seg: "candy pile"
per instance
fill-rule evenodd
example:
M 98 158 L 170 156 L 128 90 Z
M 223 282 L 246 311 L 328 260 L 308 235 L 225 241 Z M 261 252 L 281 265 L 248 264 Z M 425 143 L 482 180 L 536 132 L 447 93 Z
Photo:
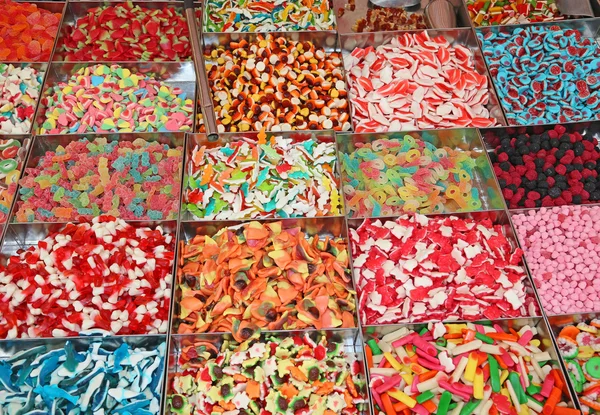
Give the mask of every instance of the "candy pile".
M 442 36 L 431 38 L 427 31 L 415 33 L 406 33 L 393 38 L 389 42 L 377 47 L 355 48 L 345 61 L 349 82 L 349 92 L 353 105 L 353 120 L 356 132 L 377 132 L 459 127 L 482 127 L 495 126 L 497 122 L 485 107 L 489 102 L 488 77 L 475 71 L 473 54 L 467 47 L 460 45 L 451 46 L 450 42 Z
M 199 235 L 181 245 L 182 259 L 177 275 L 181 298 L 176 314 L 178 333 L 213 332 L 252 332 L 260 328 L 271 330 L 288 330 L 308 328 L 346 328 L 355 327 L 355 294 L 352 287 L 346 240 L 341 238 L 312 236 L 308 238 L 300 227 L 285 228 L 282 222 L 261 223 L 253 221 L 234 226 L 223 227 L 214 237 Z
M 429 218 L 422 215 L 416 214 L 411 216 L 404 215 L 395 220 L 379 221 L 366 220 L 356 229 L 350 229 L 354 270 L 359 298 L 359 310 L 361 321 L 368 325 L 392 323 L 461 319 L 465 320 L 490 319 L 536 315 L 535 300 L 527 291 L 526 273 L 522 265 L 522 252 L 519 248 L 513 249 L 511 243 L 503 233 L 502 226 L 493 224 L 490 219 L 474 220 L 451 216 Z
M 43 221 L 48 222 L 77 220 L 82 217 L 89 219 L 102 213 L 131 220 L 153 220 L 176 219 L 178 215 L 182 158 L 182 147 L 171 148 L 166 144 L 146 141 L 140 138 L 133 141 L 109 141 L 102 136 L 90 141 L 83 139 L 69 143 L 66 147 L 60 146 L 41 157 L 35 167 L 26 169 L 26 175 L 20 182 L 20 199 L 17 204 L 15 220 L 19 222 Z
M 468 0 L 466 2 L 470 17 L 475 26 L 505 25 L 530 23 L 563 20 L 564 18 L 557 7 L 556 0 L 546 0 L 533 2 L 524 0 Z
M 535 327 L 523 326 L 518 332 L 513 329 L 505 330 L 498 325 L 490 326 L 475 324 L 430 324 L 418 332 L 404 328 L 387 334 L 380 339 L 372 338 L 367 341 L 366 350 L 370 376 L 370 389 L 376 405 L 376 414 L 427 414 L 434 413 L 438 415 L 457 414 L 508 414 L 579 415 L 580 411 L 566 406 L 570 403 L 568 389 L 559 366 L 545 348 L 551 346 L 551 341 L 543 338 Z
M 313 332 L 291 337 L 279 337 L 267 334 L 263 339 L 256 336 L 235 341 L 223 341 L 219 351 L 216 344 L 206 341 L 198 341 L 194 344 L 183 348 L 178 362 L 183 371 L 175 373 L 169 387 L 168 405 L 171 412 L 183 415 L 207 415 L 225 412 L 244 414 L 257 414 L 261 413 L 306 415 L 311 414 L 340 415 L 350 415 L 362 413 L 367 410 L 367 394 L 362 362 L 358 362 L 356 354 L 345 352 L 343 338 L 338 334 L 323 335 Z
M 411 13 L 400 7 L 383 7 L 375 6 L 368 9 L 365 17 L 357 20 L 351 29 L 355 32 L 367 32 L 390 31 L 407 30 L 426 29 L 427 27 L 423 14 Z
M 328 52 L 309 41 L 302 42 L 289 40 L 285 36 L 259 35 L 251 44 L 242 38 L 239 42 L 230 42 L 228 47 L 219 46 L 212 49 L 207 56 L 208 83 L 211 87 L 219 131 L 259 131 L 265 128 L 269 131 L 310 130 L 332 129 L 338 131 L 350 130 L 347 95 L 340 53 Z
M 43 345 L 24 350 L 0 362 L 2 385 L 0 389 L 0 401 L 7 413 L 16 414 L 26 411 L 31 414 L 51 413 L 59 407 L 64 413 L 76 411 L 83 414 L 122 413 L 133 413 L 151 415 L 158 415 L 160 411 L 166 345 L 164 341 L 156 347 L 132 347 L 125 342 L 115 349 L 104 346 L 102 341 L 97 340 L 79 348 L 68 342 L 64 343 L 64 347 L 53 349 Z
M 5 140 L 0 140 L 0 223 L 6 222 L 17 188 L 17 183 L 20 176 L 21 158 L 26 156 L 26 148 L 22 148 L 22 143 L 14 139 L 7 139 Z
M 513 215 L 512 219 L 526 256 L 527 261 L 538 290 L 542 304 L 548 314 L 555 314 L 582 312 L 591 312 L 600 310 L 600 299 L 597 294 L 600 289 L 600 270 L 598 266 L 600 255 L 600 207 L 564 206 L 548 209 L 532 210 L 524 214 Z
M 193 122 L 194 102 L 180 88 L 171 86 L 158 80 L 149 74 L 133 73 L 128 69 L 115 64 L 110 66 L 99 64 L 83 67 L 77 71 L 65 82 L 59 82 L 48 89 L 41 102 L 45 106 L 44 121 L 39 133 L 44 134 L 52 134 L 98 132 L 115 132 L 188 131 L 192 129 Z
M 565 127 L 558 125 L 540 134 L 528 134 L 518 131 L 508 134 L 503 131 L 500 136 L 495 132 L 487 132 L 485 138 L 495 149 L 489 155 L 505 199 L 509 208 L 551 206 L 588 203 L 600 201 L 600 182 L 597 177 L 600 170 L 600 151 L 597 138 L 593 134 L 567 133 Z
M 426 141 L 405 134 L 404 139 L 379 139 L 365 144 L 356 143 L 357 149 L 350 153 L 341 155 L 342 169 L 344 176 L 343 188 L 349 217 L 382 216 L 396 215 L 403 212 L 438 213 L 457 211 L 480 210 L 482 205 L 477 188 L 473 186 L 474 170 L 476 163 L 469 151 L 454 150 L 446 146 L 439 148 Z
M 570 380 L 576 391 L 584 414 L 600 414 L 600 336 L 599 332 L 600 326 L 600 320 L 595 319 L 588 323 L 581 323 L 564 327 L 560 332 L 557 339 L 558 348 L 566 364 Z
M 88 9 L 86 15 L 78 19 L 75 24 L 66 26 L 61 52 L 65 61 L 175 61 L 191 59 L 188 25 L 180 10 L 174 7 L 147 8 L 128 2 L 109 6 L 105 5 Z
M 501 31 L 492 30 L 483 34 L 478 32 L 483 47 L 484 55 L 510 125 L 525 125 L 569 122 L 595 119 L 600 111 L 600 101 L 597 96 L 600 86 L 597 57 L 600 53 L 600 48 L 594 39 L 585 38 L 579 30 L 563 29 L 557 25 L 551 26 L 532 26 Z
M 280 136 L 273 136 L 266 142 L 266 134 L 259 132 L 259 142 L 252 138 L 243 138 L 216 148 L 196 147 L 193 151 L 189 166 L 188 188 L 185 195 L 185 207 L 194 217 L 221 220 L 266 217 L 307 217 L 341 215 L 340 199 L 335 171 L 336 167 L 336 146 L 334 142 L 320 142 L 313 137 L 298 141 Z
M 205 4 L 206 11 L 205 22 L 205 32 L 265 32 L 288 31 L 323 30 L 335 30 L 335 20 L 334 13 L 329 9 L 329 0 L 293 0 L 289 1 L 271 0 L 258 1 L 254 0 L 241 1 L 233 0 L 208 0 Z
M 95 217 L 92 223 L 74 224 L 69 223 L 26 250 L 21 250 L 8 259 L 8 264 L 0 267 L 0 338 L 64 337 L 85 334 L 151 334 L 167 332 L 171 292 L 172 267 L 174 256 L 174 241 L 172 235 L 164 231 L 160 226 L 153 229 L 146 227 L 135 228 L 121 220 L 105 216 Z
M 0 134 L 28 134 L 31 129 L 31 121 L 34 115 L 38 98 L 44 77 L 44 73 L 30 66 L 20 67 L 16 67 L 10 64 L 0 64 Z
M 19 61 L 38 62 L 49 61 L 61 18 L 61 13 L 54 13 L 39 7 L 34 3 L 18 2 L 10 0 L 0 1 L 2 12 L 0 16 L 0 61 L 12 62 Z

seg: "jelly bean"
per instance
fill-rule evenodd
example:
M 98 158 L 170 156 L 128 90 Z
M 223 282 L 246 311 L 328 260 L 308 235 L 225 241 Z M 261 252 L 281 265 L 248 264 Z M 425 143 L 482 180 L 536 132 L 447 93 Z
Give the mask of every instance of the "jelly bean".
M 217 219 L 221 220 L 266 217 L 308 217 L 341 215 L 338 181 L 336 177 L 336 147 L 334 142 L 321 142 L 310 136 L 299 141 L 281 136 L 272 136 L 268 142 L 261 143 L 250 137 L 213 148 L 195 147 L 188 165 L 188 188 L 185 194 L 186 208 L 195 218 Z
M 180 181 L 182 166 L 182 146 L 172 148 L 165 144 L 145 141 L 142 137 L 132 141 L 110 141 L 102 136 L 90 140 L 84 139 L 73 141 L 64 147 L 59 145 L 54 151 L 48 151 L 38 161 L 36 165 L 27 169 L 25 177 L 21 179 L 20 197 L 15 209 L 15 221 L 20 222 L 64 222 L 85 219 L 89 220 L 95 216 L 105 214 L 129 220 L 163 220 L 177 219 L 179 209 Z
M 378 132 L 463 127 L 482 127 L 498 125 L 498 121 L 492 116 L 487 108 L 490 94 L 487 75 L 476 71 L 472 50 L 459 44 L 451 46 L 450 41 L 442 36 L 432 38 L 427 31 L 401 34 L 376 47 L 356 48 L 345 59 L 345 67 L 348 74 L 349 95 L 353 105 L 352 117 L 356 132 Z
M 303 42 L 292 40 L 280 35 L 259 35 L 250 43 L 244 39 L 230 42 L 227 46 L 218 45 L 211 48 L 205 58 L 219 132 L 260 131 L 264 128 L 268 131 L 313 130 L 332 129 L 338 131 L 350 131 L 349 113 L 346 88 L 344 80 L 341 56 L 339 52 L 327 52 L 310 41 Z
M 178 369 L 169 380 L 167 404 L 171 413 L 183 415 L 208 415 L 222 411 L 282 414 L 288 412 L 298 414 L 323 413 L 327 415 L 357 414 L 366 412 L 368 402 L 365 377 L 362 364 L 355 353 L 345 348 L 342 336 L 335 332 L 324 334 L 309 332 L 290 336 L 269 334 L 262 336 L 254 335 L 233 341 L 224 341 L 220 344 L 203 340 L 199 340 L 183 347 L 178 358 Z
M 494 150 L 489 154 L 506 202 L 509 208 L 519 208 L 548 207 L 569 204 L 584 204 L 600 201 L 600 182 L 597 177 L 600 170 L 600 151 L 597 138 L 592 134 L 568 133 L 564 126 L 556 125 L 539 134 L 521 134 L 517 131 L 511 133 L 490 131 L 485 133 L 486 140 Z
M 123 413 L 160 414 L 161 398 L 166 356 L 166 344 L 163 340 L 151 346 L 134 347 L 125 342 L 119 341 L 111 343 L 97 339 L 90 341 L 84 340 L 77 343 L 65 342 L 51 342 L 47 345 L 42 345 L 28 348 L 26 343 L 22 343 L 18 350 L 23 350 L 13 355 L 0 359 L 1 375 L 0 401 L 9 413 L 17 413 L 21 410 L 29 411 L 23 413 L 50 413 L 56 409 L 76 411 L 82 414 Z
M 356 20 L 352 27 L 352 31 L 361 33 L 366 32 L 393 31 L 406 30 L 427 29 L 424 15 L 420 13 L 412 13 L 401 7 L 385 7 L 369 4 L 365 16 Z M 346 11 L 354 12 L 356 8 L 355 0 L 349 0 L 342 8 L 338 9 L 337 16 L 339 18 L 343 17 Z
M 27 134 L 31 131 L 31 126 L 44 76 L 44 72 L 38 70 L 30 66 L 25 65 L 21 67 L 10 64 L 0 64 L 0 134 Z
M 407 210 L 414 211 L 412 204 L 416 202 L 418 211 L 423 214 L 461 211 L 474 209 L 481 209 L 482 203 L 478 193 L 474 186 L 474 175 L 475 161 L 471 156 L 471 152 L 456 150 L 446 147 L 439 149 L 422 139 L 414 140 L 383 138 L 365 144 L 357 143 L 355 150 L 348 154 L 342 154 L 342 170 L 344 179 L 343 186 L 347 212 L 350 217 L 371 217 L 374 206 L 369 209 L 365 206 L 365 201 L 374 198 L 383 216 L 400 214 Z M 465 201 L 462 205 L 455 202 L 458 198 L 454 193 L 455 184 L 464 184 L 464 192 L 468 194 Z M 407 168 L 415 169 L 409 174 L 402 172 Z M 375 174 L 371 178 L 369 171 L 372 165 Z M 407 209 L 406 202 L 410 202 L 410 209 Z M 376 165 L 372 164 L 375 160 L 381 162 Z M 371 160 L 371 164 L 366 164 L 367 160 Z M 385 146 L 379 144 L 385 142 Z
M 263 328 L 270 330 L 314 328 L 344 328 L 355 327 L 355 296 L 350 277 L 347 243 L 343 238 L 333 237 L 307 236 L 301 227 L 289 227 L 280 222 L 261 223 L 254 221 L 230 227 L 223 227 L 214 235 L 197 235 L 181 246 L 182 260 L 177 272 L 177 283 L 182 295 L 176 310 L 176 323 L 178 334 L 205 332 L 250 332 Z
M 208 0 L 205 4 L 205 32 L 257 32 L 335 30 L 335 19 L 334 14 L 329 7 L 329 0 L 294 0 L 285 2 L 274 0 L 251 1 L 223 0 Z
M 528 265 L 535 283 L 543 306 L 549 314 L 562 314 L 578 312 L 592 312 L 600 308 L 600 300 L 597 295 L 600 285 L 600 274 L 597 264 L 600 251 L 600 207 L 564 206 L 547 209 L 531 210 L 526 213 L 513 215 L 512 219 L 518 236 L 524 249 Z
M 53 13 L 41 7 L 34 3 L 18 2 L 10 0 L 3 0 L 2 5 L 2 12 L 0 16 L 0 61 L 11 62 L 23 61 L 30 62 L 43 62 L 49 60 L 54 46 L 54 42 L 61 19 L 61 13 Z
M 49 234 L 35 245 L 8 258 L 7 264 L 0 266 L 0 331 L 0 338 L 64 337 L 91 334 L 155 334 L 167 332 L 171 292 L 172 270 L 174 255 L 174 237 L 159 226 L 152 228 L 141 226 L 136 227 L 109 216 L 94 217 L 93 223 L 67 224 Z
M 551 350 L 546 350 L 551 341 L 542 337 L 537 328 L 525 325 L 518 330 L 504 331 L 500 326 L 448 323 L 430 323 L 419 333 L 405 327 L 389 332 L 385 336 L 369 335 L 365 348 L 370 350 L 372 341 L 376 341 L 379 348 L 391 351 L 384 356 L 373 353 L 372 365 L 369 369 L 371 386 L 375 391 L 375 414 L 406 413 L 424 414 L 435 413 L 439 415 L 456 414 L 543 414 L 560 413 L 574 415 L 579 413 L 572 405 L 568 393 L 553 385 L 547 395 L 540 393 L 542 386 L 558 379 L 564 385 L 559 365 L 552 357 Z M 478 340 L 469 340 L 473 332 L 481 332 L 493 339 L 491 344 L 484 344 Z M 424 346 L 432 347 L 435 355 L 425 355 Z M 448 339 L 444 347 L 438 343 L 437 339 Z M 519 343 L 526 334 L 530 340 Z M 396 385 L 388 389 L 386 385 L 392 382 Z M 389 364 L 390 359 L 397 364 Z M 504 354 L 507 360 L 500 358 Z
M 180 9 L 175 7 L 147 8 L 130 2 L 113 5 L 105 5 L 88 9 L 86 15 L 76 20 L 74 24 L 65 26 L 65 33 L 61 44 L 62 48 L 57 51 L 58 55 L 66 61 L 170 61 L 189 60 L 191 56 L 188 25 Z M 201 10 L 196 10 L 197 17 L 201 19 Z
M 580 31 L 559 26 L 534 25 L 523 28 L 507 28 L 501 31 L 493 30 L 478 33 L 492 78 L 495 82 L 500 100 L 510 125 L 524 125 L 579 121 L 597 118 L 600 113 L 598 66 L 600 49 L 594 38 L 585 37 Z M 532 78 L 526 75 L 537 74 Z
M 548 0 L 531 2 L 522 0 L 468 0 L 466 2 L 470 17 L 475 26 L 506 25 L 531 23 L 563 20 L 565 17 L 561 15 L 555 0 Z
M 529 284 L 522 260 L 522 251 L 504 235 L 502 225 L 496 225 L 488 218 L 476 220 L 454 216 L 428 217 L 416 214 L 401 216 L 395 220 L 365 220 L 357 229 L 350 228 L 350 241 L 352 245 L 354 274 L 357 282 L 359 301 L 359 317 L 363 324 L 370 325 L 455 319 L 474 320 L 484 318 L 516 317 L 532 315 L 539 315 L 534 298 L 528 288 Z
M 42 114 L 44 121 L 39 130 L 39 134 L 54 134 L 96 132 L 100 133 L 111 132 L 149 132 L 188 131 L 192 129 L 193 123 L 194 103 L 180 88 L 171 86 L 160 81 L 151 74 L 141 74 L 116 64 L 109 66 L 100 64 L 85 66 L 76 71 L 66 82 L 59 82 L 49 87 L 41 101 L 44 107 Z

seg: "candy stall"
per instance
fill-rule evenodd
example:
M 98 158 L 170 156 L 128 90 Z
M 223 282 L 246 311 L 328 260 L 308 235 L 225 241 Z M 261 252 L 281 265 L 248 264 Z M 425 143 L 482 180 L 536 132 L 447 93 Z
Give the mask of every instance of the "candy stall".
M 32 1 L 0 0 L 0 415 L 82 414 L 105 415 L 568 415 L 600 413 L 600 45 L 600 4 L 593 0 L 374 0 Z

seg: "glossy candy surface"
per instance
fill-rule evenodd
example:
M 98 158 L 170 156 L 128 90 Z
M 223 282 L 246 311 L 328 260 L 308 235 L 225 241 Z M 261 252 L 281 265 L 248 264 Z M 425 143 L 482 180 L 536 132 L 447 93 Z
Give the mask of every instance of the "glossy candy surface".
M 514 249 L 500 225 L 496 225 L 488 218 L 476 220 L 454 216 L 428 217 L 417 214 L 401 216 L 395 220 L 390 219 L 374 220 L 367 219 L 356 229 L 349 229 L 355 278 L 359 297 L 359 315 L 363 324 L 369 325 L 459 319 L 463 320 L 490 319 L 536 315 L 535 299 L 527 291 L 527 275 L 522 265 L 522 251 L 518 248 Z
M 0 134 L 29 134 L 32 122 L 44 77 L 44 72 L 37 69 L 31 66 L 15 66 L 11 64 L 6 64 L 0 63 Z
M 264 217 L 307 217 L 341 215 L 341 208 L 336 167 L 336 147 L 334 142 L 324 142 L 310 136 L 299 140 L 274 135 L 267 141 L 265 133 L 260 133 L 257 140 L 250 137 L 228 143 L 220 147 L 208 148 L 204 146 L 194 148 L 188 167 L 188 188 L 185 195 L 185 208 L 197 218 L 216 219 L 235 219 Z
M 346 241 L 342 238 L 325 236 L 307 236 L 301 227 L 288 226 L 283 222 L 271 222 L 261 223 L 253 221 L 234 226 L 223 227 L 214 235 L 198 235 L 186 243 L 182 242 L 177 281 L 181 294 L 176 314 L 178 334 L 205 332 L 231 332 L 254 331 L 260 328 L 271 330 L 288 330 L 310 328 L 355 328 L 355 293 L 352 287 Z
M 362 363 L 358 361 L 356 354 L 346 351 L 341 335 L 329 333 L 325 335 L 315 332 L 302 334 L 295 334 L 290 337 L 271 335 L 260 338 L 256 335 L 248 339 L 233 341 L 224 340 L 220 347 L 209 341 L 200 340 L 183 349 L 178 362 L 182 370 L 173 376 L 167 404 L 173 413 L 185 415 L 207 415 L 221 411 L 234 411 L 238 413 L 261 413 L 284 414 L 289 412 L 298 415 L 320 414 L 329 415 L 341 414 L 346 415 L 359 414 L 366 409 L 367 395 Z

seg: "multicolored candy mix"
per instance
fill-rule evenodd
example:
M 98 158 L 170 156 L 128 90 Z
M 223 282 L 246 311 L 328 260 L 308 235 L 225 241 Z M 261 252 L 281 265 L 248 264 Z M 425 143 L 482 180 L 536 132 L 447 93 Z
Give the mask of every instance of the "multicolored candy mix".
M 270 330 L 288 330 L 310 328 L 355 328 L 355 293 L 352 287 L 346 240 L 336 237 L 306 236 L 301 227 L 285 227 L 283 222 L 261 223 L 254 221 L 220 229 L 215 236 L 198 235 L 186 243 L 182 242 L 180 264 L 177 274 L 178 287 L 181 291 L 181 299 L 175 315 L 178 334 L 208 332 L 227 332 L 240 333 L 264 328 Z
M 11 64 L 4 64 L 0 63 L 0 134 L 27 134 L 30 132 L 32 119 L 34 115 L 45 73 L 30 66 L 16 67 Z
M 356 149 L 348 154 L 341 154 L 342 170 L 344 177 L 343 187 L 346 203 L 346 209 L 350 217 L 387 216 L 417 211 L 423 214 L 478 210 L 483 206 L 477 188 L 473 185 L 476 165 L 477 161 L 471 157 L 471 152 L 452 149 L 446 146 L 439 148 L 424 140 L 416 139 L 410 135 L 405 135 L 403 139 L 380 139 L 365 143 L 356 143 Z
M 510 240 L 504 235 L 502 225 L 494 225 L 489 218 L 476 220 L 454 216 L 428 217 L 417 214 L 410 216 L 404 215 L 394 220 L 366 220 L 356 229 L 350 229 L 354 270 L 359 298 L 359 313 L 362 323 L 368 325 L 389 324 L 407 322 L 490 319 L 536 315 L 535 300 L 527 290 L 527 275 L 522 265 L 522 252 L 520 248 L 513 249 Z
M 56 231 L 51 231 L 47 237 L 28 249 L 19 251 L 8 259 L 8 263 L 0 267 L 0 338 L 66 337 L 88 334 L 102 334 L 121 335 L 166 333 L 168 324 L 175 239 L 160 227 L 136 227 L 109 216 L 101 216 L 93 219 L 92 223 L 68 224 Z
M 329 0 L 293 0 L 289 1 L 275 0 L 208 0 L 205 4 L 205 32 L 266 32 L 289 31 L 324 30 L 335 30 L 335 14 L 329 9 Z
M 559 25 L 545 26 L 535 25 L 522 28 L 505 28 L 501 30 L 493 29 L 485 33 L 477 32 L 482 44 L 484 55 L 494 81 L 509 124 L 514 125 L 549 124 L 600 119 L 600 101 L 598 97 L 600 89 L 599 64 L 600 47 L 593 38 L 587 38 L 578 30 L 563 28 Z
M 487 127 L 496 125 L 497 121 L 486 107 L 489 101 L 488 79 L 486 74 L 481 74 L 475 69 L 473 55 L 470 49 L 459 44 L 453 45 L 443 36 L 432 38 L 426 30 L 418 33 L 404 33 L 377 47 L 355 48 L 344 60 L 349 82 L 349 95 L 353 105 L 353 121 L 356 132 L 377 132 L 465 127 Z
M 378 338 L 374 336 L 368 340 L 365 348 L 370 374 L 370 389 L 376 405 L 375 410 L 376 415 L 405 414 L 420 414 L 453 415 L 482 414 L 490 415 L 509 414 L 578 415 L 581 411 L 572 408 L 569 391 L 559 365 L 550 353 L 552 342 L 540 334 L 537 328 L 525 325 L 517 331 L 511 328 L 506 330 L 497 325 L 430 323 L 417 332 L 404 327 Z
M 39 159 L 37 166 L 26 169 L 26 175 L 20 182 L 20 199 L 17 203 L 15 218 L 16 222 L 28 222 L 39 221 L 48 222 L 77 220 L 81 218 L 90 219 L 101 214 L 105 214 L 130 220 L 154 220 L 177 219 L 179 204 L 182 161 L 182 147 L 172 148 L 168 145 L 139 138 L 133 141 L 109 141 L 102 136 L 91 140 L 84 139 L 73 141 L 66 146 L 58 146 L 55 151 L 49 151 Z
M 114 5 L 105 5 L 88 9 L 86 15 L 78 19 L 74 25 L 65 26 L 65 33 L 63 37 L 62 49 L 58 51 L 65 61 L 172 61 L 187 60 L 191 58 L 188 24 L 180 9 L 171 6 L 159 8 L 146 8 L 128 1 Z M 201 10 L 196 13 L 201 17 Z
M 160 409 L 166 354 L 166 345 L 164 341 L 156 347 L 133 347 L 123 341 L 118 348 L 107 347 L 101 340 L 95 340 L 79 348 L 68 341 L 57 348 L 51 349 L 45 345 L 25 349 L 0 361 L 1 380 L 0 399 L 7 413 L 16 414 L 24 410 L 34 413 L 49 413 L 59 408 L 65 413 L 76 412 L 83 414 L 122 413 L 134 413 L 150 415 L 160 415 Z
M 319 141 L 313 136 L 309 138 L 297 140 L 280 136 L 271 136 L 267 143 L 265 133 L 260 133 L 258 142 L 252 138 L 243 138 L 220 147 L 208 148 L 204 146 L 195 148 L 188 166 L 189 174 L 184 208 L 197 218 L 216 219 L 222 220 L 264 217 L 307 217 L 341 215 L 340 199 L 338 191 L 339 181 L 336 177 L 336 146 L 334 142 Z
M 313 130 L 332 129 L 338 131 L 347 131 L 351 129 L 346 88 L 340 54 L 336 52 L 327 52 L 310 41 L 300 42 L 281 36 L 269 34 L 259 36 L 249 44 L 245 39 L 230 42 L 228 46 L 213 47 L 205 57 L 207 61 L 208 81 L 211 88 L 219 132 L 260 131 L 264 128 L 268 131 Z
M 8 139 L 4 140 L 0 140 L 0 223 L 5 223 L 8 217 L 17 188 L 17 183 L 19 179 L 22 160 L 26 155 L 27 148 L 22 147 L 21 142 L 15 139 Z
M 194 102 L 180 88 L 171 86 L 157 79 L 151 74 L 132 73 L 129 69 L 116 64 L 109 66 L 101 64 L 83 67 L 77 71 L 65 82 L 59 82 L 48 89 L 41 101 L 45 108 L 44 119 L 39 134 L 55 134 L 96 132 L 100 133 L 113 132 L 191 131 L 193 124 Z
M 506 25 L 531 23 L 563 20 L 564 18 L 557 7 L 556 0 L 468 0 L 466 2 L 470 17 L 475 27 L 476 26 Z
M 568 375 L 581 403 L 583 414 L 587 415 L 600 413 L 600 320 L 594 319 L 587 323 L 583 322 L 562 328 L 557 338 L 557 345 L 566 365 Z
M 291 337 L 268 335 L 262 338 L 257 335 L 235 341 L 224 340 L 220 348 L 210 341 L 198 341 L 192 345 L 184 347 L 178 360 L 179 372 L 175 373 L 169 386 L 168 405 L 171 413 L 186 415 L 207 415 L 219 413 L 257 414 L 261 413 L 307 415 L 311 414 L 334 415 L 355 415 L 367 410 L 368 401 L 362 362 L 357 360 L 356 354 L 345 351 L 342 337 L 336 333 L 325 335 L 311 332 Z
M 34 3 L 18 2 L 10 0 L 1 0 L 0 5 L 2 12 L 0 16 L 0 61 L 11 62 L 23 61 L 32 62 L 41 62 L 49 60 L 54 44 L 55 39 L 61 19 L 61 13 L 54 13 L 39 7 Z

